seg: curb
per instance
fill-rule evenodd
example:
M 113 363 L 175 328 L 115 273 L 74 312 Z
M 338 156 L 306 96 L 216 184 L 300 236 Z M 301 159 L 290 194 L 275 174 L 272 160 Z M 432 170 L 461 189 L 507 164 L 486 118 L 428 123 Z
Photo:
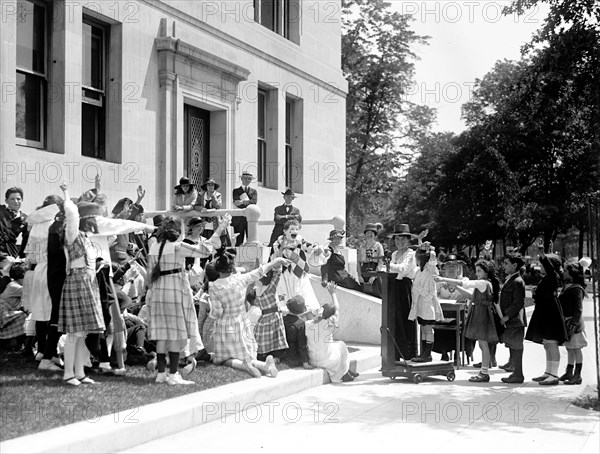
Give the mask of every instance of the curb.
M 264 378 L 238 382 L 220 387 L 194 393 L 128 410 L 110 415 L 106 415 L 94 421 L 84 421 L 5 441 L 0 444 L 0 453 L 28 453 L 33 452 L 44 453 L 115 452 L 125 450 L 208 422 L 217 420 L 246 409 L 294 394 L 307 389 L 330 383 L 329 377 L 323 369 L 306 370 L 302 369 L 289 369 L 279 373 L 276 379 Z M 380 362 L 380 346 L 359 346 L 360 350 L 350 353 L 350 368 L 355 371 L 366 371 L 378 366 Z

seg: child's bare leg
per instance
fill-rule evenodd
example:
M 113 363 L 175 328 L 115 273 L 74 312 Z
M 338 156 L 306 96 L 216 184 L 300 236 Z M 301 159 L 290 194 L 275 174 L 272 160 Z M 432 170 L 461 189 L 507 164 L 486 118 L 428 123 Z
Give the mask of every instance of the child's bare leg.
M 229 359 L 222 363 L 235 369 L 242 370 L 248 372 L 252 376 L 256 378 L 260 378 L 261 374 L 259 370 L 250 362 L 248 362 L 236 359 Z
M 275 361 L 272 355 L 268 355 L 264 362 L 256 360 L 252 360 L 252 365 L 265 374 L 274 378 L 278 375 L 278 370 L 276 366 Z

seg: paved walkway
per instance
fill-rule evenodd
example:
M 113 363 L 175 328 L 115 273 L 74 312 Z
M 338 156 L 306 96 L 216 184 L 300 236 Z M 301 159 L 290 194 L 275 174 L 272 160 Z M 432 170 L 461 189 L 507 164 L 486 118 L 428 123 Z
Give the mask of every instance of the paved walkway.
M 596 375 L 594 353 L 592 303 L 587 300 L 585 314 L 591 344 L 584 350 L 584 385 L 543 387 L 530 380 L 545 370 L 545 355 L 543 346 L 527 342 L 524 355 L 526 382 L 521 385 L 506 385 L 499 380 L 506 372 L 496 368 L 491 370 L 492 381 L 487 384 L 469 383 L 468 378 L 478 372 L 473 367 L 458 369 L 455 382 L 449 384 L 444 377 L 428 377 L 419 386 L 404 378 L 394 380 L 382 377 L 377 367 L 364 372 L 353 383 L 318 386 L 281 399 L 274 399 L 262 405 L 242 402 L 228 406 L 207 404 L 205 411 L 216 414 L 217 420 L 129 449 L 130 453 L 170 452 L 492 452 L 575 452 L 600 453 L 600 413 L 570 404 L 589 385 L 595 385 Z M 502 363 L 507 360 L 507 350 L 500 346 L 497 359 Z M 566 350 L 561 347 L 561 374 L 566 362 Z

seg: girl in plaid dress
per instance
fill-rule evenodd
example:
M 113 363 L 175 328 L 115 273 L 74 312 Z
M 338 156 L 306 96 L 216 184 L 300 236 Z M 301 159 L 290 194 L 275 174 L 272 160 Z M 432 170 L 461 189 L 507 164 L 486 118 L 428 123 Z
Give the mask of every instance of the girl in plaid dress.
M 68 252 L 67 273 L 62 292 L 59 312 L 58 331 L 67 334 L 64 349 L 64 379 L 67 384 L 77 386 L 82 383 L 93 384 L 93 380 L 85 376 L 84 369 L 84 364 L 87 354 L 85 343 L 85 338 L 88 333 L 105 331 L 105 325 L 101 308 L 100 297 L 96 276 L 95 268 L 98 251 L 88 237 L 88 233 L 97 233 L 97 228 L 95 216 L 103 214 L 104 208 L 100 205 L 88 202 L 79 202 L 76 206 L 69 197 L 66 184 L 63 184 L 65 221 L 64 242 Z
M 201 258 L 209 256 L 215 248 L 220 246 L 220 236 L 230 223 L 230 216 L 225 215 L 210 242 L 202 242 L 196 246 L 179 241 L 180 234 L 184 230 L 183 219 L 178 223 L 171 217 L 165 218 L 158 232 L 158 242 L 151 247 L 148 254 L 148 262 L 150 290 L 147 295 L 148 307 L 150 314 L 149 335 L 152 340 L 156 341 L 158 373 L 156 383 L 167 383 L 171 385 L 184 384 L 194 384 L 193 381 L 184 380 L 177 370 L 180 353 L 188 339 L 194 346 L 200 336 L 196 312 L 194 306 L 192 292 L 184 266 L 186 257 Z M 169 355 L 170 376 L 166 374 L 166 353 L 168 349 Z
M 254 304 L 260 308 L 262 313 L 254 328 L 254 335 L 257 342 L 257 358 L 264 361 L 270 352 L 277 358 L 282 355 L 281 351 L 288 348 L 285 331 L 285 327 L 282 314 L 277 304 L 276 291 L 281 274 L 281 266 L 271 271 L 257 282 L 256 289 L 256 298 Z
M 273 358 L 270 354 L 264 362 L 256 360 L 257 345 L 246 314 L 245 298 L 248 285 L 255 281 L 275 267 L 287 266 L 289 261 L 283 258 L 279 258 L 248 273 L 242 274 L 234 273 L 234 255 L 224 250 L 219 250 L 214 269 L 219 272 L 220 278 L 209 284 L 209 294 L 212 306 L 211 315 L 216 317 L 213 336 L 214 348 L 213 361 L 216 365 L 223 363 L 228 366 L 245 371 L 256 378 L 260 378 L 262 372 L 276 378 L 278 372 Z

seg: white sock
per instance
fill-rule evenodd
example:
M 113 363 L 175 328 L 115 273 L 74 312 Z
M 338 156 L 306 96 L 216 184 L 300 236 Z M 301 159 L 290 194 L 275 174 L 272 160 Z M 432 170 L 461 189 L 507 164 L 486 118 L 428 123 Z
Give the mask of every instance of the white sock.
M 558 361 L 548 361 L 549 370 L 548 368 L 547 371 L 551 374 L 556 377 L 558 377 L 558 372 L 560 364 L 560 362 Z

